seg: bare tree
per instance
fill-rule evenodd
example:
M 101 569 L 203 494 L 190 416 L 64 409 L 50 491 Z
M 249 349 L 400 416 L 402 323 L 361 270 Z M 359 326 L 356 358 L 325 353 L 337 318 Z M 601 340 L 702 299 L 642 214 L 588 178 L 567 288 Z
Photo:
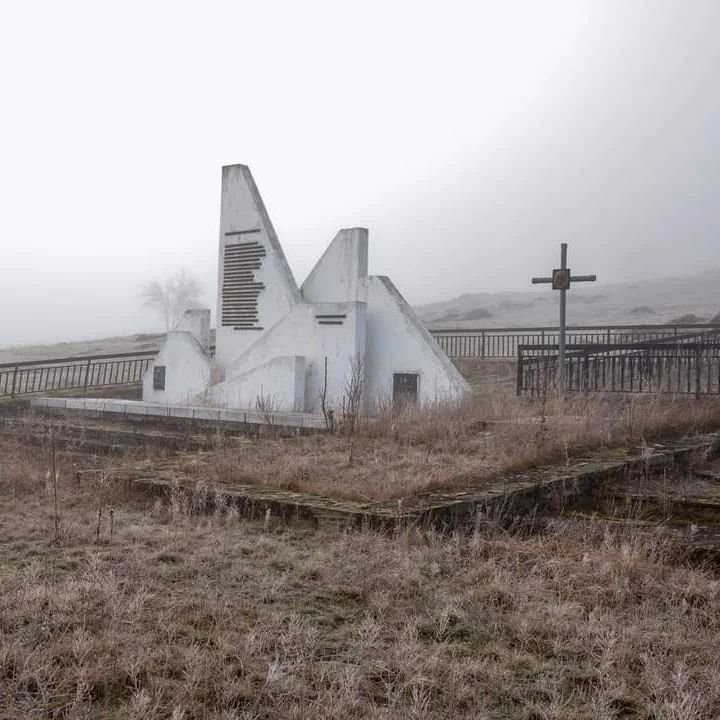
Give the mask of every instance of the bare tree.
M 349 376 L 346 380 L 342 402 L 342 421 L 345 431 L 352 436 L 356 431 L 361 413 L 364 387 L 364 362 L 359 356 L 350 361 L 350 372 Z
M 167 332 L 176 327 L 186 310 L 195 307 L 203 292 L 203 286 L 197 278 L 187 274 L 185 270 L 181 269 L 162 283 L 156 280 L 148 282 L 141 291 L 140 297 L 144 305 L 151 308 L 160 314 L 165 323 Z

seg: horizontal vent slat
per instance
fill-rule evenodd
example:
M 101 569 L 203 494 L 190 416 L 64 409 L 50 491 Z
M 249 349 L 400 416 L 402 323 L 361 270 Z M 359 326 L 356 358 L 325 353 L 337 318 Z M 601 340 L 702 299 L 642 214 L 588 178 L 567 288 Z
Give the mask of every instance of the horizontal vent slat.
M 223 261 L 221 291 L 222 306 L 220 316 L 221 326 L 230 327 L 236 330 L 262 329 L 256 325 L 259 319 L 258 300 L 261 291 L 265 289 L 264 283 L 255 281 L 255 271 L 261 269 L 263 260 L 266 256 L 266 251 L 263 245 L 256 241 L 226 244 L 223 249 Z M 249 230 L 245 231 L 231 231 L 225 235 L 241 235 L 258 232 L 260 230 Z

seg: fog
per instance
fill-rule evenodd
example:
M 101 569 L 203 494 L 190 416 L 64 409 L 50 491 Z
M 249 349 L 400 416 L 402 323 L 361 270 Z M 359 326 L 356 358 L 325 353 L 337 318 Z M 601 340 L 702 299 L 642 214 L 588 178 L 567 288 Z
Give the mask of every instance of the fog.
M 569 242 L 570 266 L 577 272 L 599 274 L 599 284 L 694 272 L 720 265 L 719 143 L 720 139 L 720 4 L 714 1 L 433 2 L 199 2 L 132 0 L 121 3 L 28 1 L 0 3 L 0 64 L 2 68 L 0 135 L 0 345 L 87 338 L 160 329 L 161 321 L 142 308 L 137 297 L 144 282 L 187 268 L 205 283 L 208 305 L 214 308 L 221 165 L 241 162 L 250 165 L 296 278 L 300 283 L 340 227 L 361 225 L 370 228 L 370 272 L 390 275 L 411 304 L 434 302 L 468 292 L 530 289 L 530 276 L 547 274 L 557 261 L 559 242 Z

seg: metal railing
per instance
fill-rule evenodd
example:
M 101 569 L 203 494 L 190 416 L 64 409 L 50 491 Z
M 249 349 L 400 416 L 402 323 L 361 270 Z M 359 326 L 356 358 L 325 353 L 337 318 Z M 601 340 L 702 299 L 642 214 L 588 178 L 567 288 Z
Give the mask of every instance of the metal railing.
M 645 393 L 681 394 L 698 396 L 720 394 L 720 336 L 716 330 L 704 334 L 637 343 L 592 344 L 576 345 L 568 351 L 565 361 L 566 392 Z M 555 390 L 557 371 L 557 344 L 542 345 L 521 345 L 518 349 L 517 380 L 517 393 L 538 397 Z
M 524 328 L 436 329 L 430 331 L 446 354 L 453 359 L 468 358 L 488 359 L 505 358 L 513 358 L 517 356 L 519 346 L 536 346 L 558 344 L 558 327 L 526 327 Z M 699 331 L 716 329 L 720 328 L 718 324 L 696 324 L 692 325 L 621 325 L 599 326 L 573 326 L 567 328 L 566 345 L 609 344 L 625 344 L 637 342 L 647 342 L 660 339 L 673 338 L 687 334 L 695 334 Z
M 12 397 L 30 394 L 79 389 L 85 390 L 93 388 L 140 383 L 144 374 L 156 355 L 156 351 L 139 352 L 105 355 L 83 356 L 0 364 L 0 397 Z

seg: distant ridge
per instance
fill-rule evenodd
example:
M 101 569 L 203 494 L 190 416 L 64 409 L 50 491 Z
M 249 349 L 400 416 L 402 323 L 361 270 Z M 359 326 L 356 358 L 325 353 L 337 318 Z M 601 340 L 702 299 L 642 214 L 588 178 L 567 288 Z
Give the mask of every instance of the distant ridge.
M 572 324 L 654 324 L 671 322 L 684 315 L 708 322 L 720 312 L 720 269 L 716 268 L 698 274 L 618 283 L 599 283 L 595 286 L 578 286 L 570 291 L 568 305 L 568 322 Z M 513 327 L 557 324 L 557 310 L 558 294 L 545 287 L 541 290 L 467 293 L 449 300 L 415 307 L 418 315 L 430 327 Z

